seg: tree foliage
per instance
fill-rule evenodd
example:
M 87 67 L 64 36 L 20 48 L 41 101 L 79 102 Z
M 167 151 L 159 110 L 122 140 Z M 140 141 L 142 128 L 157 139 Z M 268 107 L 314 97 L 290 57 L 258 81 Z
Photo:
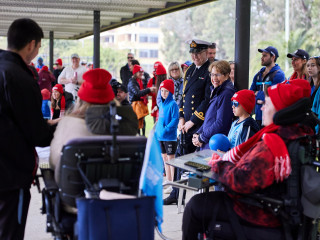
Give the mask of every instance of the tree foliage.
M 233 59 L 234 51 L 234 35 L 235 7 L 234 0 L 224 0 L 210 3 L 163 16 L 162 21 L 162 29 L 164 36 L 164 42 L 161 50 L 165 56 L 166 62 L 177 61 L 183 62 L 190 58 L 188 51 L 188 45 L 184 42 L 190 39 L 195 38 L 217 43 L 218 53 L 216 57 L 226 59 Z
M 253 76 L 261 67 L 260 54 L 257 50 L 259 48 L 265 48 L 270 45 L 274 46 L 278 49 L 280 57 L 277 62 L 284 70 L 285 62 L 289 60 L 286 56 L 288 52 L 292 52 L 299 48 L 305 49 L 311 55 L 319 55 L 320 41 L 318 34 L 320 31 L 319 19 L 320 5 L 320 0 L 290 0 L 289 3 L 290 16 L 289 20 L 290 30 L 290 35 L 288 44 L 285 39 L 285 13 L 286 1 L 270 0 L 251 0 L 250 65 L 250 75 L 249 80 L 252 80 Z M 192 37 L 216 42 L 218 50 L 217 53 L 217 58 L 230 60 L 234 58 L 235 6 L 237 1 L 233 0 L 224 0 L 210 3 L 164 16 L 162 30 L 165 36 L 162 49 L 167 62 L 175 60 L 184 61 L 190 57 L 188 53 L 188 46 L 184 42 Z M 286 76 L 289 76 L 292 72 L 292 68 L 288 68 Z

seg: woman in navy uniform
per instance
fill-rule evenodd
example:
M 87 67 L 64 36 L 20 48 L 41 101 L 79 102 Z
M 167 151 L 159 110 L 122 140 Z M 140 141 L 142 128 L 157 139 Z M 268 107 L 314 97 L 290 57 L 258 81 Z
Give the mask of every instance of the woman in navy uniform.
M 210 97 L 210 89 L 211 83 L 208 68 L 210 64 L 207 57 L 207 51 L 208 47 L 212 43 L 194 39 L 186 42 L 190 45 L 190 52 L 193 62 L 192 64 L 185 73 L 183 91 L 182 100 L 179 107 L 179 123 L 178 128 L 184 136 L 184 143 L 182 147 L 179 140 L 176 156 L 180 156 L 185 154 L 194 152 L 197 147 L 193 145 L 192 140 L 193 134 L 202 126 Z M 174 189 L 166 199 L 164 199 L 164 205 L 168 205 L 173 203 L 177 203 L 178 190 L 174 188 Z M 178 180 L 180 176 L 179 172 L 176 176 L 176 180 Z

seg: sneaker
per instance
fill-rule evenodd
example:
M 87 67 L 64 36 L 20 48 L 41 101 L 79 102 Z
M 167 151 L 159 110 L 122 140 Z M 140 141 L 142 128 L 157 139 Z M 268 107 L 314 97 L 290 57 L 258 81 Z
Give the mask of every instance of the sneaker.
M 170 194 L 173 189 L 172 190 L 172 186 L 169 186 L 169 187 L 165 189 L 163 193 L 166 194 Z
M 163 181 L 163 185 L 170 182 L 171 181 L 165 180 Z M 167 188 L 171 186 L 169 185 L 165 185 L 167 186 L 163 186 L 163 188 Z
M 176 205 L 178 201 L 177 200 L 177 199 L 171 196 L 168 197 L 163 200 L 163 205 L 168 205 L 175 204 Z

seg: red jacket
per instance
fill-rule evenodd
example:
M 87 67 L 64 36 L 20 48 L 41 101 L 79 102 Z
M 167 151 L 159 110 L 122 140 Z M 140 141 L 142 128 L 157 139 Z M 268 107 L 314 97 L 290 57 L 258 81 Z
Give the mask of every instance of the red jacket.
M 152 99 L 152 105 L 151 110 L 157 105 L 156 98 L 157 94 L 155 93 L 151 93 L 148 95 L 151 95 Z M 149 88 L 155 86 L 156 86 L 156 80 L 154 76 L 152 79 L 151 77 L 149 81 L 148 82 L 147 87 Z M 155 111 L 152 114 L 151 112 L 151 116 L 156 117 L 158 117 L 158 111 L 159 110 Z
M 41 90 L 45 88 L 49 90 L 51 93 L 52 89 L 52 84 L 50 84 L 56 80 L 53 74 L 52 73 L 47 71 L 41 70 L 39 73 L 39 77 L 38 82 L 40 89 Z
M 262 190 L 276 183 L 273 167 L 274 167 L 274 157 L 270 150 L 264 142 L 265 141 L 259 141 L 235 164 L 225 161 L 221 161 L 213 166 L 213 170 L 216 174 L 215 178 L 236 193 L 253 193 L 259 190 Z M 237 200 L 241 195 L 232 195 L 234 202 L 234 209 L 241 218 L 256 225 L 271 227 L 281 226 L 281 223 L 277 217 L 267 210 L 245 204 Z M 309 128 L 305 126 L 288 126 L 286 127 L 280 127 L 276 133 L 283 139 L 286 144 L 291 140 L 293 140 L 300 136 L 306 135 L 313 135 L 313 131 Z

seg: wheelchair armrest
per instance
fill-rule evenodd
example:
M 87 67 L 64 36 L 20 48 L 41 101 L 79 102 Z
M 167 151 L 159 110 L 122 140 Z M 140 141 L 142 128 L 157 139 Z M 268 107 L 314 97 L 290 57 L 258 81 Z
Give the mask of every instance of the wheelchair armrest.
M 59 188 L 54 178 L 54 171 L 52 169 L 48 168 L 40 168 L 42 177 L 43 177 L 45 188 L 48 191 L 58 191 L 59 189 Z

